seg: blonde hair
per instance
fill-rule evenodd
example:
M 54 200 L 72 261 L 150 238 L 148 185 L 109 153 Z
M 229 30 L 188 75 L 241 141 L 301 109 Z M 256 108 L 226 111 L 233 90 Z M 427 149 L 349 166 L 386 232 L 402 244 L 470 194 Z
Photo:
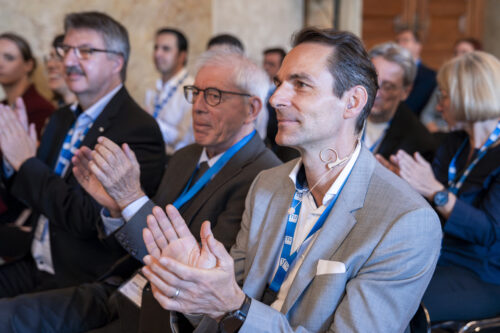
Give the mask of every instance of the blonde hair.
M 454 117 L 459 121 L 468 121 L 472 122 L 492 119 L 500 117 L 500 95 L 497 90 L 500 85 L 500 61 L 492 55 L 481 51 L 476 51 L 454 58 L 443 65 L 438 73 L 437 80 L 440 88 L 446 91 L 449 95 Z

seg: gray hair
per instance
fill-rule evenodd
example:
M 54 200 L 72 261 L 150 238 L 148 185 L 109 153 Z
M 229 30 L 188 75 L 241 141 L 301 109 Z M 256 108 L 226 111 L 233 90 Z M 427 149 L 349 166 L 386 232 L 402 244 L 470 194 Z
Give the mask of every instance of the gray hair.
M 381 56 L 386 60 L 398 64 L 403 70 L 403 86 L 408 87 L 413 84 L 416 74 L 417 70 L 415 62 L 412 57 L 410 52 L 406 49 L 393 42 L 386 42 L 388 43 L 379 44 L 372 48 L 369 52 L 370 59 Z
M 244 92 L 257 97 L 262 101 L 263 107 L 265 106 L 266 99 L 269 88 L 269 80 L 265 71 L 258 66 L 252 61 L 239 51 L 233 48 L 228 48 L 218 48 L 204 52 L 198 59 L 196 67 L 197 72 L 204 67 L 208 66 L 227 67 L 233 69 L 231 79 L 235 86 Z
M 89 29 L 97 32 L 101 34 L 107 49 L 113 51 L 117 52 L 123 57 L 124 63 L 120 74 L 122 81 L 125 81 L 127 65 L 130 52 L 130 46 L 128 33 L 125 27 L 109 16 L 103 13 L 97 12 L 81 12 L 67 14 L 64 21 L 64 27 L 65 33 L 72 29 Z

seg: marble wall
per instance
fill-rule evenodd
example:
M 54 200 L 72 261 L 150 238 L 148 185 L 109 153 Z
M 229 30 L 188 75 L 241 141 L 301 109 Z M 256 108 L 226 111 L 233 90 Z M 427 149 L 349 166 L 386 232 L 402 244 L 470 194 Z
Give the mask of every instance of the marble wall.
M 271 3 L 267 0 L 110 0 L 103 1 L 97 0 L 80 1 L 76 0 L 47 0 L 43 1 L 23 0 L 0 0 L 0 32 L 15 31 L 27 38 L 32 47 L 40 65 L 34 76 L 35 81 L 44 95 L 51 96 L 44 83 L 43 55 L 48 52 L 53 37 L 63 31 L 63 19 L 65 14 L 76 11 L 98 10 L 107 13 L 122 23 L 129 31 L 132 51 L 128 71 L 127 86 L 133 96 L 142 103 L 146 88 L 154 85 L 157 75 L 152 60 L 153 36 L 157 28 L 164 26 L 172 26 L 181 29 L 188 37 L 190 44 L 188 67 L 192 69 L 196 57 L 204 51 L 208 39 L 215 33 L 229 32 L 241 37 L 251 58 L 260 63 L 262 49 L 273 46 L 288 46 L 292 32 L 302 27 L 303 0 L 275 0 Z

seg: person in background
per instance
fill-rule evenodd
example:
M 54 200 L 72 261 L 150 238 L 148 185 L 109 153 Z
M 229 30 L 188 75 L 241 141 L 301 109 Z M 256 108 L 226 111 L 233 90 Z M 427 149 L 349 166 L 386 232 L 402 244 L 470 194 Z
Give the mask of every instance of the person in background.
M 146 96 L 145 101 L 146 109 L 156 120 L 162 132 L 167 156 L 169 158 L 179 149 L 194 142 L 192 123 L 191 106 L 185 99 L 183 95 L 183 86 L 192 85 L 194 80 L 188 73 L 186 66 L 188 53 L 188 41 L 182 32 L 174 28 L 166 27 L 160 29 L 156 32 L 153 58 L 155 66 L 161 77 L 156 81 L 156 89 L 150 89 L 146 91 Z
M 274 82 L 275 77 L 278 72 L 286 54 L 285 50 L 281 48 L 270 48 L 263 51 L 263 67 L 269 77 L 271 83 L 266 100 L 266 104 L 268 112 L 267 132 L 266 137 L 266 143 L 279 158 L 284 162 L 294 159 L 300 155 L 296 149 L 290 147 L 280 146 L 276 143 L 275 139 L 278 129 L 278 123 L 275 109 L 272 106 L 268 101 L 276 89 Z
M 482 48 L 482 43 L 478 40 L 476 38 L 470 37 L 465 37 L 457 40 L 454 45 L 454 55 L 457 56 L 461 56 L 461 55 L 475 51 L 480 51 L 484 48 Z
M 399 168 L 399 175 L 433 204 L 441 219 L 444 236 L 441 253 L 435 273 L 423 298 L 423 302 L 429 312 L 431 321 L 464 320 L 480 319 L 500 314 L 500 237 L 500 139 L 500 96 L 497 89 L 500 84 L 500 61 L 492 55 L 479 51 L 475 51 L 450 60 L 439 70 L 438 77 L 440 96 L 438 107 L 446 120 L 450 115 L 463 124 L 463 131 L 451 132 L 437 153 L 432 166 L 417 154 L 411 156 L 401 151 L 391 159 Z
M 442 113 L 437 110 L 439 91 L 437 86 L 429 100 L 429 101 L 423 110 L 420 116 L 420 119 L 428 129 L 430 132 L 434 133 L 435 138 L 439 141 L 442 141 L 447 132 L 458 129 L 456 123 L 451 117 L 445 120 L 442 116 Z M 454 45 L 454 56 L 459 56 L 477 50 L 482 50 L 482 45 L 480 41 L 471 37 L 465 37 L 457 40 Z
M 408 95 L 416 72 L 415 64 L 409 51 L 394 43 L 390 42 L 375 46 L 369 53 L 372 62 L 377 72 L 379 88 L 377 92 L 373 106 L 366 122 L 363 140 L 369 149 L 379 158 L 388 158 L 400 149 L 412 154 L 417 151 L 424 155 L 428 160 L 432 160 L 436 147 L 435 143 L 431 135 L 419 120 L 403 102 Z
M 401 46 L 409 50 L 417 66 L 417 74 L 413 83 L 410 93 L 406 99 L 405 102 L 412 111 L 419 117 L 423 109 L 429 100 L 436 86 L 436 72 L 423 64 L 421 60 L 422 43 L 419 35 L 416 31 L 409 29 L 401 29 L 396 36 L 396 42 Z
M 69 88 L 65 79 L 65 68 L 61 58 L 57 55 L 56 50 L 57 45 L 62 44 L 65 36 L 61 34 L 55 37 L 52 43 L 52 47 L 49 55 L 44 58 L 45 65 L 47 70 L 48 80 L 48 85 L 53 93 L 53 99 L 59 108 L 77 102 L 76 96 Z
M 6 94 L 6 100 L 1 102 L 10 106 L 14 106 L 21 101 L 16 100 L 20 97 L 25 106 L 29 122 L 35 124 L 38 138 L 47 119 L 55 109 L 53 105 L 43 97 L 39 93 L 32 82 L 31 77 L 36 68 L 36 60 L 27 41 L 22 37 L 13 33 L 4 33 L 0 35 L 0 82 Z

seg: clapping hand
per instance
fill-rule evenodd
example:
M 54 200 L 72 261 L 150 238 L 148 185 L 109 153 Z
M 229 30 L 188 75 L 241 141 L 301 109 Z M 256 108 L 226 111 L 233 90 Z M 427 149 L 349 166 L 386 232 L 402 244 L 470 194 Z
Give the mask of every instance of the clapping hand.
M 227 312 L 238 309 L 244 301 L 245 295 L 235 281 L 233 260 L 222 244 L 214 238 L 208 221 L 204 222 L 200 232 L 201 248 L 174 206 L 168 205 L 166 209 L 166 214 L 158 207 L 153 208 L 153 214 L 147 217 L 148 228 L 144 230 L 143 236 L 149 255 L 144 258 L 145 265 L 143 272 L 150 282 L 152 286 L 153 295 L 165 309 L 185 313 L 199 313 L 208 315 L 215 319 L 219 319 Z
M 99 204 L 107 209 L 113 217 L 117 217 L 121 215 L 121 210 L 116 202 L 106 191 L 100 182 L 90 169 L 89 163 L 92 159 L 92 151 L 87 147 L 83 146 L 76 151 L 72 159 L 73 167 L 73 174 L 84 190 L 90 194 Z
M 3 153 L 4 158 L 11 164 L 15 171 L 18 171 L 22 164 L 28 159 L 36 155 L 37 143 L 37 138 L 35 125 L 33 124 L 28 125 L 26 110 L 25 106 L 21 98 L 16 99 L 16 107 L 14 111 L 8 106 L 0 105 L 0 147 Z

